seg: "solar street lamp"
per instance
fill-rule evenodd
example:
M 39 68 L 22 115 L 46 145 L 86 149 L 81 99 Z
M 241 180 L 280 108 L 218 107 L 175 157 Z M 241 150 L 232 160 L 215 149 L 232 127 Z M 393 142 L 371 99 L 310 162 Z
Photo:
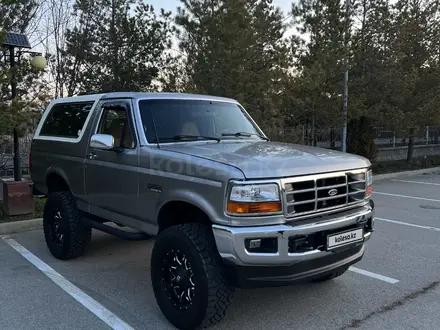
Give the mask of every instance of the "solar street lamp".
M 42 70 L 46 67 L 47 63 L 45 57 L 44 57 L 40 55 L 37 55 L 32 58 L 31 65 L 36 68 Z
M 7 56 L 5 51 L 5 59 L 10 65 L 12 73 L 11 80 L 11 97 L 13 101 L 17 96 L 17 82 L 14 68 L 19 61 L 22 54 L 27 53 L 36 54 L 31 61 L 32 66 L 38 69 L 44 69 L 46 65 L 46 59 L 39 53 L 23 50 L 32 48 L 26 35 L 19 33 L 7 32 L 5 41 L 2 44 L 2 48 L 9 49 L 9 56 Z M 18 132 L 17 127 L 14 127 L 13 132 L 14 154 L 13 163 L 14 161 L 14 181 L 22 181 L 21 161 L 20 161 Z

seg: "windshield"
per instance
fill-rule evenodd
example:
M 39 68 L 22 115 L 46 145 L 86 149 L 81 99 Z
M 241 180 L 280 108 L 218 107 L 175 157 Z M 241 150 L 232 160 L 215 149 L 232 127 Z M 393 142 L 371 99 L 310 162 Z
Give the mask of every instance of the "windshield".
M 164 100 L 141 100 L 139 103 L 140 112 L 143 125 L 147 138 L 150 143 L 163 143 L 181 141 L 209 139 L 216 140 L 244 138 L 262 140 L 261 134 L 239 105 L 226 102 L 195 100 L 169 99 Z M 153 128 L 156 128 L 159 141 L 157 139 Z

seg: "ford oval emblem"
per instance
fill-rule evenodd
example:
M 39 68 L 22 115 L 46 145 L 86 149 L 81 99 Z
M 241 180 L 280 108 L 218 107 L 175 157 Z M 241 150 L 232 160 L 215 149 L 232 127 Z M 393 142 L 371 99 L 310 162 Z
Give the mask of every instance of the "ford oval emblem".
M 332 189 L 328 191 L 328 195 L 330 196 L 334 196 L 338 193 L 337 189 Z

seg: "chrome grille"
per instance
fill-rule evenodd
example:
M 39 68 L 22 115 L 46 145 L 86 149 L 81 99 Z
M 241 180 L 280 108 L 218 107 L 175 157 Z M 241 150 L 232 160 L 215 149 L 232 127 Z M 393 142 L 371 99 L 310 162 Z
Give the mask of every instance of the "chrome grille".
M 347 208 L 362 202 L 365 200 L 365 188 L 366 170 L 351 171 L 322 174 L 294 178 L 283 180 L 285 211 L 286 217 L 294 217 L 303 216 L 316 213 L 329 211 L 340 208 Z

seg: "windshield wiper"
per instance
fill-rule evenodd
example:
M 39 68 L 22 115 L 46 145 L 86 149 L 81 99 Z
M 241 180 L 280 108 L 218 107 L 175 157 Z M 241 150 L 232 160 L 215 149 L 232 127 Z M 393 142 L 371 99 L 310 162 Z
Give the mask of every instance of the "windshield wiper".
M 266 137 L 256 133 L 241 132 L 238 132 L 234 133 L 222 133 L 222 136 L 231 136 L 238 137 L 242 136 L 245 137 L 249 137 L 253 135 L 257 136 L 264 140 L 268 141 L 270 140 Z
M 176 135 L 172 137 L 166 137 L 158 139 L 161 141 L 171 141 L 169 140 L 176 141 L 180 141 L 188 139 L 191 140 L 205 139 L 206 140 L 214 140 L 220 143 L 221 139 L 215 137 L 196 135 Z

